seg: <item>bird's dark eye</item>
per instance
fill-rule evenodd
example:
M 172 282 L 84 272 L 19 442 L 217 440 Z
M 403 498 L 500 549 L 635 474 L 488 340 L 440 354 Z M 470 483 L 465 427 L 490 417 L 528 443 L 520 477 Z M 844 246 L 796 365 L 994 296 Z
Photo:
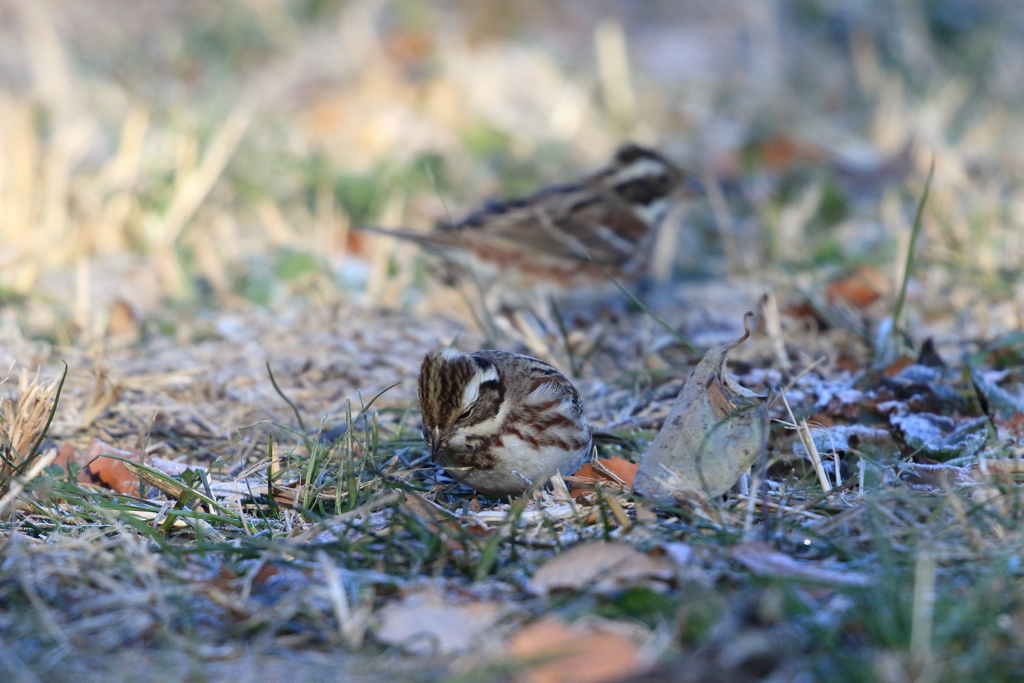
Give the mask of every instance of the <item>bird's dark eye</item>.
M 468 409 L 462 413 L 458 416 L 457 420 L 463 420 L 467 418 L 471 415 L 472 409 Z

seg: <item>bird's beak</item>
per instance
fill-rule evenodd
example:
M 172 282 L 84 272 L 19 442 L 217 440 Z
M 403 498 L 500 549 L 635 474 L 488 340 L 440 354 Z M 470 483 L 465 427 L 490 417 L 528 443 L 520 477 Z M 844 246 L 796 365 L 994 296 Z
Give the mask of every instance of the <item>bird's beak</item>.
M 431 456 L 432 460 L 436 460 L 443 444 L 440 428 L 435 426 L 430 432 L 428 436 L 428 445 L 430 446 Z

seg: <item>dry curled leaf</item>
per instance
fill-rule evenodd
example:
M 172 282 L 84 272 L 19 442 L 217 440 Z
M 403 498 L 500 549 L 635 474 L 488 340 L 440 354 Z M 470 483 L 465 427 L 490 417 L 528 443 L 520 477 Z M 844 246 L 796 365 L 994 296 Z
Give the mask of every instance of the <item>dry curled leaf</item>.
M 400 601 L 387 606 L 379 613 L 380 625 L 376 632 L 376 637 L 386 644 L 398 646 L 407 651 L 421 654 L 465 652 L 477 648 L 489 637 L 493 637 L 493 628 L 505 610 L 500 604 L 492 602 L 474 602 L 462 604 L 453 604 L 451 596 L 443 596 L 433 590 L 409 594 Z
M 133 340 L 138 338 L 140 331 L 140 324 L 137 315 L 129 303 L 123 299 L 119 298 L 112 303 L 107 323 L 107 335 L 127 340 Z
M 768 436 L 768 418 L 765 398 L 739 385 L 729 374 L 725 366 L 728 352 L 749 337 L 748 319 L 752 314 L 748 312 L 744 318 L 745 334 L 736 341 L 710 350 L 686 381 L 663 427 L 641 461 L 635 483 L 636 490 L 657 502 L 670 502 L 679 497 L 712 497 L 720 495 L 732 487 L 763 450 Z
M 530 625 L 510 639 L 510 649 L 515 657 L 528 665 L 516 679 L 524 683 L 613 683 L 649 668 L 649 664 L 640 655 L 640 647 L 626 635 L 592 626 L 570 624 L 557 617 L 548 616 Z
M 126 495 L 138 494 L 140 489 L 140 477 L 127 468 L 124 461 L 106 456 L 113 455 L 141 462 L 142 454 L 115 448 L 94 437 L 90 441 L 85 455 L 77 460 L 83 464 L 77 479 L 83 483 L 89 483 L 105 487 Z
M 889 377 L 896 377 L 906 368 L 914 364 L 914 359 L 907 354 L 902 354 L 883 369 L 882 373 Z
M 599 459 L 595 461 L 586 463 L 572 475 L 572 493 L 574 497 L 585 491 L 593 491 L 596 483 L 600 482 L 603 485 L 610 483 L 616 485 L 629 487 L 633 484 L 639 464 L 630 462 L 620 457 L 614 457 L 607 459 Z
M 840 302 L 855 308 L 865 308 L 889 293 L 890 286 L 888 278 L 874 265 L 866 265 L 857 268 L 834 280 L 826 290 L 826 299 L 830 305 L 835 305 Z
M 530 589 L 540 595 L 559 589 L 577 589 L 589 587 L 598 592 L 614 590 L 639 580 L 650 579 L 668 579 L 674 576 L 675 568 L 671 562 L 661 557 L 651 557 L 623 543 L 592 542 L 578 545 L 553 557 L 540 567 L 531 580 Z

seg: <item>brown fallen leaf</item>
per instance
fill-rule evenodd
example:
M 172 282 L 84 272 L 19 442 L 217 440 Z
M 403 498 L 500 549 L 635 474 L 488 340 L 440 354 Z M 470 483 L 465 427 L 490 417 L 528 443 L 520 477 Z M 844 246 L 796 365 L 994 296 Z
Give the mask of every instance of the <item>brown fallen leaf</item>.
M 432 591 L 411 593 L 398 602 L 390 604 L 378 613 L 380 624 L 375 633 L 376 637 L 385 644 L 396 645 L 409 652 L 420 654 L 440 653 L 447 654 L 478 649 L 489 638 L 497 639 L 492 629 L 505 611 L 498 602 L 474 602 L 454 605 L 451 598 Z
M 840 301 L 853 308 L 864 308 L 875 302 L 888 293 L 890 287 L 888 278 L 874 265 L 865 265 L 854 269 L 834 280 L 826 290 L 826 300 L 831 305 L 835 305 Z
M 52 464 L 58 465 L 67 470 L 69 463 L 77 462 L 74 447 L 69 443 L 65 442 L 59 446 L 58 452 Z
M 845 353 L 841 353 L 836 361 L 836 368 L 839 370 L 848 372 L 854 374 L 862 369 L 862 363 L 855 358 Z
M 516 678 L 524 683 L 613 683 L 649 668 L 649 664 L 639 657 L 640 648 L 633 640 L 622 634 L 592 626 L 580 626 L 569 623 L 557 617 L 547 616 L 524 629 L 510 639 L 510 648 L 514 656 L 528 666 Z
M 822 412 L 812 414 L 810 417 L 806 418 L 810 424 L 821 427 L 826 429 L 835 425 L 836 423 L 833 417 Z
M 572 475 L 572 496 L 574 497 L 586 491 L 593 491 L 596 483 L 609 483 L 631 487 L 635 479 L 638 465 L 619 457 L 615 457 L 607 459 L 600 459 L 586 463 Z
M 138 475 L 131 472 L 123 461 L 106 456 L 113 455 L 130 459 L 136 462 L 143 462 L 143 454 L 115 448 L 94 437 L 90 441 L 85 454 L 77 460 L 83 465 L 78 476 L 79 482 L 92 484 L 104 487 L 126 495 L 138 495 L 140 488 L 140 479 Z
M 754 143 L 748 153 L 766 167 L 775 171 L 784 171 L 789 170 L 798 163 L 810 163 L 816 165 L 826 163 L 829 159 L 829 153 L 821 146 L 809 141 L 800 139 L 790 135 L 783 134 L 772 136 Z
M 732 487 L 763 451 L 768 437 L 768 416 L 765 398 L 739 385 L 728 372 L 725 366 L 728 352 L 750 336 L 748 321 L 753 314 L 748 312 L 744 318 L 745 334 L 736 341 L 710 350 L 684 384 L 662 428 L 640 463 L 635 482 L 636 490 L 656 502 L 667 503 L 680 498 L 702 501 L 722 494 Z
M 546 594 L 554 590 L 587 588 L 599 592 L 607 592 L 644 579 L 668 580 L 675 575 L 675 568 L 672 562 L 662 557 L 652 557 L 637 550 L 631 546 L 621 543 L 590 542 L 581 544 L 556 555 L 541 566 L 531 579 L 530 588 L 535 593 Z
M 137 315 L 129 303 L 123 299 L 117 299 L 112 303 L 107 323 L 107 336 L 129 340 L 134 340 L 138 338 L 140 331 L 140 324 Z
M 1024 413 L 1018 410 L 1010 417 L 1005 419 L 998 416 L 993 417 L 993 421 L 997 427 L 1001 435 L 1006 435 L 1012 438 L 1020 439 L 1024 434 Z
M 910 356 L 906 354 L 902 354 L 882 370 L 884 374 L 889 377 L 895 377 L 900 374 L 901 371 L 907 367 L 914 364 L 914 359 Z

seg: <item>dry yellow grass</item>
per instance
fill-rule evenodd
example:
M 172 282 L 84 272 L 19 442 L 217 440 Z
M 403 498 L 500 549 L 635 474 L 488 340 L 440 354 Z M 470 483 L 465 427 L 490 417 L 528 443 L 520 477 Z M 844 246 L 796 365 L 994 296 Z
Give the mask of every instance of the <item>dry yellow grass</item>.
M 0 454 L 3 458 L 0 468 L 0 492 L 15 471 L 20 470 L 33 454 L 33 449 L 39 445 L 53 408 L 55 387 L 48 383 L 41 384 L 38 378 L 28 381 L 26 372 L 21 374 L 16 399 L 4 398 L 0 400 Z

